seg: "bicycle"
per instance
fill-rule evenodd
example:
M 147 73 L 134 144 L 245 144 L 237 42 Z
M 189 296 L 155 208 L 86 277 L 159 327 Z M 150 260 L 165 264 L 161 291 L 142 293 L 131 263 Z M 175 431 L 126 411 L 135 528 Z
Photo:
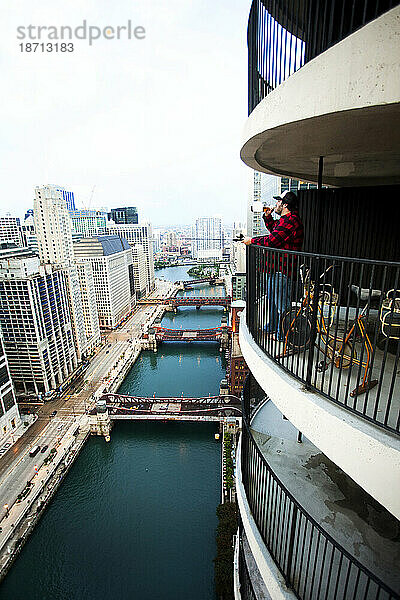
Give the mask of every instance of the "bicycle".
M 322 282 L 322 289 L 319 294 L 317 306 L 318 313 L 316 321 L 316 326 L 318 334 L 316 345 L 318 349 L 324 355 L 324 359 L 318 362 L 315 367 L 317 371 L 321 373 L 327 370 L 331 364 L 340 369 L 347 369 L 355 365 L 363 369 L 362 383 L 349 393 L 351 397 L 357 396 L 376 386 L 379 381 L 370 379 L 370 367 L 373 348 L 365 327 L 364 321 L 372 298 L 380 296 L 381 290 L 371 290 L 352 285 L 351 290 L 358 295 L 358 300 L 365 301 L 365 305 L 346 333 L 342 335 L 337 335 L 337 328 L 334 336 L 331 332 L 332 327 L 337 310 L 338 297 L 331 284 L 324 282 L 328 271 L 334 268 L 333 264 L 320 275 Z M 284 334 L 284 356 L 288 354 L 288 349 L 295 352 L 308 349 L 311 343 L 312 324 L 311 320 L 314 309 L 314 297 L 315 283 L 310 281 L 310 270 L 305 265 L 301 265 L 300 272 L 303 285 L 303 297 L 299 306 L 289 310 L 282 317 L 281 328 Z M 361 341 L 364 347 L 358 360 L 355 345 L 356 341 Z M 328 307 L 328 316 L 323 315 L 325 308 Z M 362 358 L 366 354 L 366 361 Z M 360 333 L 360 339 L 356 336 Z

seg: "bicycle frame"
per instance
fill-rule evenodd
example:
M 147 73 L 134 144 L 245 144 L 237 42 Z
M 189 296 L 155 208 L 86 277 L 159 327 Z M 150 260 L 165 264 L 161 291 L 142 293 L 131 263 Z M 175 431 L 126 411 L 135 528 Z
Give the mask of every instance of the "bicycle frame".
M 372 344 L 369 338 L 363 321 L 369 305 L 369 299 L 357 317 L 352 326 L 344 336 L 331 335 L 330 331 L 337 309 L 336 301 L 332 304 L 331 300 L 336 298 L 331 284 L 324 284 L 322 294 L 318 301 L 317 309 L 318 313 L 316 324 L 319 337 L 318 348 L 321 341 L 324 346 L 324 360 L 317 364 L 317 370 L 321 372 L 327 369 L 329 364 L 325 359 L 328 355 L 331 363 L 338 369 L 351 367 L 356 364 L 364 370 L 361 384 L 351 391 L 350 396 L 354 397 L 377 385 L 378 381 L 369 379 L 369 371 L 373 349 Z M 310 315 L 313 311 L 313 297 L 314 283 L 308 280 L 308 272 L 306 278 L 301 270 L 303 286 L 303 297 L 285 335 L 283 356 L 287 356 L 294 351 L 290 348 L 289 335 L 294 329 L 295 324 L 300 315 L 310 322 Z M 359 360 L 351 340 L 357 329 L 360 333 L 363 346 L 366 353 L 366 361 L 362 360 L 363 351 Z M 327 322 L 323 311 L 325 293 L 329 294 L 329 306 L 335 306 Z M 304 351 L 308 346 L 309 340 L 306 340 L 303 346 Z M 319 278 L 324 278 L 331 266 Z M 326 292 L 326 286 L 331 288 L 330 292 Z M 348 361 L 348 365 L 344 365 L 344 361 Z

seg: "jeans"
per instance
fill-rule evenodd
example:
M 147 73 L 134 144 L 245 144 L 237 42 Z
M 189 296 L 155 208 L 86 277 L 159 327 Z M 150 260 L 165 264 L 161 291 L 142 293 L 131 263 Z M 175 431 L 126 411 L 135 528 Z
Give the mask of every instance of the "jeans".
M 268 323 L 267 328 L 269 332 L 277 332 L 279 338 L 283 334 L 280 330 L 280 324 L 283 313 L 289 309 L 291 304 L 291 279 L 281 272 L 273 274 L 269 275 L 267 281 L 267 292 L 266 296 L 267 300 L 267 313 Z

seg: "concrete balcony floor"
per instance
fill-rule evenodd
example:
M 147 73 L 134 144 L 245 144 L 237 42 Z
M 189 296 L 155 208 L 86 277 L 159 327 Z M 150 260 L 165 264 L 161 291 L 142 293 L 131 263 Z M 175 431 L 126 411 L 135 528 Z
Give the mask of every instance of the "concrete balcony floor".
M 258 411 L 252 421 L 252 433 L 262 453 L 273 471 L 306 511 L 342 546 L 374 574 L 395 591 L 400 590 L 400 522 L 361 488 L 307 439 L 303 437 L 302 444 L 297 442 L 298 432 L 289 421 L 285 420 L 272 401 L 268 400 Z

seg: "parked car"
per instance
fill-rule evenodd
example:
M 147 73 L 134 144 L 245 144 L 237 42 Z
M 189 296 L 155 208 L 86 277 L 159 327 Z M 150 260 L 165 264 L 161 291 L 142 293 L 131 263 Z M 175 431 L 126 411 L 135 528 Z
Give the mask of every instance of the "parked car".
M 48 449 L 48 445 L 44 445 L 41 450 L 41 453 L 43 453 Z
M 54 417 L 57 413 L 57 412 L 55 409 L 50 415 L 50 417 Z

